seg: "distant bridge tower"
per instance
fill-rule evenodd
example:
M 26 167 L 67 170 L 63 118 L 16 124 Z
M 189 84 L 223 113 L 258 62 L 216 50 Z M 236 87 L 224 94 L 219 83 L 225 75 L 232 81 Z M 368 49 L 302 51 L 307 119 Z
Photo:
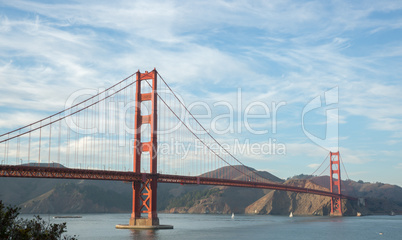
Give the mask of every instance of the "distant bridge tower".
M 159 226 L 159 219 L 157 215 L 157 91 L 157 71 L 154 69 L 153 71 L 143 73 L 137 72 L 136 77 L 135 112 L 134 135 L 134 147 L 133 170 L 136 173 L 141 173 L 141 156 L 143 152 L 149 152 L 150 169 L 151 177 L 145 178 L 144 174 L 142 180 L 132 182 L 133 193 L 132 214 L 129 223 L 130 226 Z M 141 126 L 149 123 L 150 129 L 150 142 L 141 142 Z M 151 101 L 151 113 L 148 115 L 141 115 L 141 102 L 145 101 Z M 148 93 L 142 93 L 141 86 L 141 82 L 144 80 L 152 80 L 152 90 Z M 145 218 L 141 217 L 141 213 L 147 213 L 149 217 Z
M 330 152 L 330 190 L 332 193 L 336 193 L 341 194 L 341 183 L 340 164 L 339 151 L 337 152 Z M 330 215 L 333 216 L 342 216 L 342 202 L 341 197 L 332 197 L 331 200 L 331 210 Z

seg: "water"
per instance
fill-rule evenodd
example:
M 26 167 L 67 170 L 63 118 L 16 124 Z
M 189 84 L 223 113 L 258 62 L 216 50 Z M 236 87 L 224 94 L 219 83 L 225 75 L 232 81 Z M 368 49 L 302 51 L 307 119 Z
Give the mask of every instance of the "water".
M 235 215 L 234 219 L 229 215 L 195 214 L 159 214 L 161 224 L 167 224 L 175 226 L 173 230 L 137 230 L 115 229 L 115 224 L 127 224 L 130 214 L 82 214 L 82 218 L 72 219 L 53 219 L 52 216 L 42 215 L 43 218 L 55 223 L 67 222 L 68 232 L 69 235 L 76 235 L 80 239 L 138 239 L 161 240 L 214 239 L 227 240 L 242 239 L 353 239 L 402 239 L 402 216 L 375 216 L 353 217 L 300 217 L 296 216 L 291 218 L 285 216 L 253 215 Z

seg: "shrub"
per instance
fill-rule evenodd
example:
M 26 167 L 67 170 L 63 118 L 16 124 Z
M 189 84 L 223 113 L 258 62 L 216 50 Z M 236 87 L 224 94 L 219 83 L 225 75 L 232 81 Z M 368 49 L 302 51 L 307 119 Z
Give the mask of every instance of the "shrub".
M 0 239 L 9 240 L 15 239 L 24 240 L 57 240 L 61 239 L 68 240 L 76 240 L 75 235 L 74 237 L 68 236 L 62 236 L 62 234 L 66 232 L 66 223 L 56 224 L 52 224 L 45 221 L 38 215 L 31 219 L 30 220 L 26 219 L 18 218 L 20 208 L 16 207 L 5 206 L 0 199 Z

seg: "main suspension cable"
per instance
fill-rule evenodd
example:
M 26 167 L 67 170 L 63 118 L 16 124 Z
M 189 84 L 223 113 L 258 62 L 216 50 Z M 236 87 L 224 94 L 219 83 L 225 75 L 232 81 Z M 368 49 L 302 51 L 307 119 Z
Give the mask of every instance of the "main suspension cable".
M 250 171 L 254 174 L 263 179 L 270 181 L 272 181 L 258 174 L 256 170 L 252 170 L 244 164 L 234 156 L 219 143 L 204 127 L 194 116 L 188 109 L 184 104 L 177 96 L 163 78 L 158 72 L 158 75 L 171 92 L 181 105 L 183 106 L 187 113 L 189 113 L 191 116 L 204 131 L 206 133 L 228 154 L 242 166 L 249 170 Z M 227 162 L 220 157 L 221 156 L 217 156 L 220 158 L 227 163 Z M 234 168 L 236 168 L 235 167 L 228 163 L 228 164 Z M 245 173 L 242 173 L 248 176 L 250 176 Z M 174 113 L 176 115 L 177 119 L 179 117 Z M 184 122 L 180 120 L 182 119 L 178 119 L 182 122 Z M 197 138 L 199 137 L 197 136 L 196 136 Z

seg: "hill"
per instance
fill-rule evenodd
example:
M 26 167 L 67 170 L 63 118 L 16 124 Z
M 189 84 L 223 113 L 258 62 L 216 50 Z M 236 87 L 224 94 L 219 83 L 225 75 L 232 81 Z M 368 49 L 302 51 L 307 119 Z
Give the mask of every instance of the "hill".
M 380 199 L 385 199 L 399 203 L 402 203 L 402 188 L 396 185 L 387 184 L 378 182 L 376 183 L 372 183 L 360 181 L 355 181 L 347 180 L 345 181 L 341 181 L 342 189 L 342 194 L 358 197 Z M 329 176 L 321 176 L 319 177 L 314 177 L 310 180 L 319 185 L 329 189 Z
M 328 215 L 330 205 L 329 198 L 315 195 L 259 189 L 232 187 L 170 184 L 162 183 L 158 185 L 158 210 L 173 213 L 225 213 L 270 214 L 286 215 L 290 212 L 302 215 Z M 5 203 L 20 206 L 23 213 L 42 213 L 127 212 L 131 211 L 132 188 L 130 183 L 111 181 L 23 178 L 0 178 L 0 197 Z M 392 211 L 398 213 L 402 213 L 402 188 L 398 186 L 380 183 L 366 183 L 361 181 L 357 182 L 348 180 L 342 182 L 343 193 L 352 196 L 365 198 L 366 207 L 359 207 L 356 203 L 344 202 L 344 212 L 353 216 L 357 211 L 367 214 L 388 214 Z M 329 185 L 329 176 L 315 177 L 304 175 L 295 177 L 285 182 L 286 184 L 322 190 L 327 190 Z M 235 179 L 240 179 L 240 173 L 234 168 L 222 168 L 201 176 L 231 176 Z M 283 180 L 267 172 L 243 167 L 242 171 L 255 172 L 273 182 L 283 183 Z
M 186 193 L 172 198 L 164 211 L 172 213 L 221 213 L 225 214 L 232 213 L 245 213 L 245 208 L 256 200 L 272 190 L 246 188 L 215 186 L 207 186 L 202 189 L 198 189 L 199 186 L 191 186 Z M 224 167 L 202 175 L 203 177 L 218 176 L 238 180 L 242 179 L 242 174 L 238 171 L 241 167 L 241 172 L 251 175 L 255 173 L 275 183 L 282 183 L 285 181 L 265 171 L 258 171 L 249 167 L 239 166 L 235 166 L 235 168 L 229 167 Z

